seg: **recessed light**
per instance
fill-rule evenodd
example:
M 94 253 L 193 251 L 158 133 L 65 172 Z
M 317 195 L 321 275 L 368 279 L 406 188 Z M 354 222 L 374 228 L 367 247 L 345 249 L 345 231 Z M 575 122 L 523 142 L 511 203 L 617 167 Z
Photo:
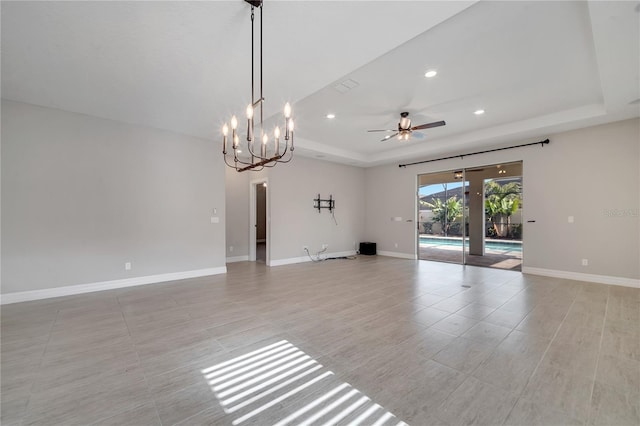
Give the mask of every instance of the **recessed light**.
M 329 119 L 333 119 L 337 116 L 334 115 L 336 114 L 330 113 L 326 115 L 326 118 Z
M 475 111 L 474 114 L 477 115 L 481 115 L 485 113 L 485 110 L 483 109 L 479 109 Z
M 430 70 L 426 72 L 425 75 L 426 78 L 431 78 L 436 76 L 437 75 L 437 71 L 435 70 Z

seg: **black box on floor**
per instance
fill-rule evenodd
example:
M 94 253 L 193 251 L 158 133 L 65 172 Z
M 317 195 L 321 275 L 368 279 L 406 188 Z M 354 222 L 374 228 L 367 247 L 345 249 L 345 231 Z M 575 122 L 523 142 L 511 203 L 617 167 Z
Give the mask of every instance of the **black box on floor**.
M 376 255 L 376 243 L 372 242 L 361 242 L 359 251 L 361 255 Z

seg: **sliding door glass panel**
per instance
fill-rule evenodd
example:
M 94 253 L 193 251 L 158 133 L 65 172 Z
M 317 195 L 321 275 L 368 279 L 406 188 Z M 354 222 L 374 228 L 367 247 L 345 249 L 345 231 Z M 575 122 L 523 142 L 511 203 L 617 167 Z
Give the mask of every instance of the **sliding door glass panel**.
M 463 263 L 463 239 L 465 235 L 464 201 L 466 188 L 462 171 L 453 172 L 433 173 L 418 176 L 418 258 L 422 260 L 431 260 L 458 263 Z
M 522 257 L 522 162 L 485 166 L 466 170 L 466 175 L 469 182 L 469 243 L 468 250 L 465 254 L 465 260 L 468 265 L 484 266 L 521 271 Z

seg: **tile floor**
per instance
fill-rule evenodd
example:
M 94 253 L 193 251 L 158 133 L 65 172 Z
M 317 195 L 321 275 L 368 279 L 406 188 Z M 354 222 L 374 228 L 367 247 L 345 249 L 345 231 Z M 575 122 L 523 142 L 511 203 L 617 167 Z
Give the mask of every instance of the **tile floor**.
M 463 425 L 640 424 L 640 290 L 524 275 L 518 272 L 371 256 L 351 260 L 335 260 L 270 268 L 247 262 L 228 265 L 228 275 L 209 277 L 2 306 L 1 313 L 1 421 L 3 425 L 168 425 L 360 424 Z

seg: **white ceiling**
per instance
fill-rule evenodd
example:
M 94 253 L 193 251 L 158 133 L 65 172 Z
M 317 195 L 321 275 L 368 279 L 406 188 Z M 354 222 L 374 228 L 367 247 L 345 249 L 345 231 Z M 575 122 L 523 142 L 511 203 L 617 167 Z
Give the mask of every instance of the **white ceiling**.
M 334 161 L 365 166 L 433 156 L 548 135 L 553 132 L 640 116 L 640 71 L 640 2 L 604 2 L 306 1 L 265 1 L 264 12 L 264 90 L 266 116 L 277 116 L 284 101 L 291 100 L 295 111 L 297 152 Z M 198 2 L 2 2 L 2 97 L 9 99 L 173 131 L 219 142 L 221 125 L 233 112 L 241 116 L 250 98 L 250 7 L 243 0 Z M 413 125 L 445 119 L 447 126 L 428 130 L 406 142 L 391 140 L 380 143 L 383 133 L 367 133 L 366 129 L 395 128 L 401 111 L 410 111 Z M 349 78 L 358 85 L 344 94 L 333 87 Z M 425 70 L 438 69 L 436 78 L 424 79 Z M 478 107 L 487 110 L 481 117 L 472 114 Z M 330 112 L 337 114 L 333 121 L 324 117 Z

